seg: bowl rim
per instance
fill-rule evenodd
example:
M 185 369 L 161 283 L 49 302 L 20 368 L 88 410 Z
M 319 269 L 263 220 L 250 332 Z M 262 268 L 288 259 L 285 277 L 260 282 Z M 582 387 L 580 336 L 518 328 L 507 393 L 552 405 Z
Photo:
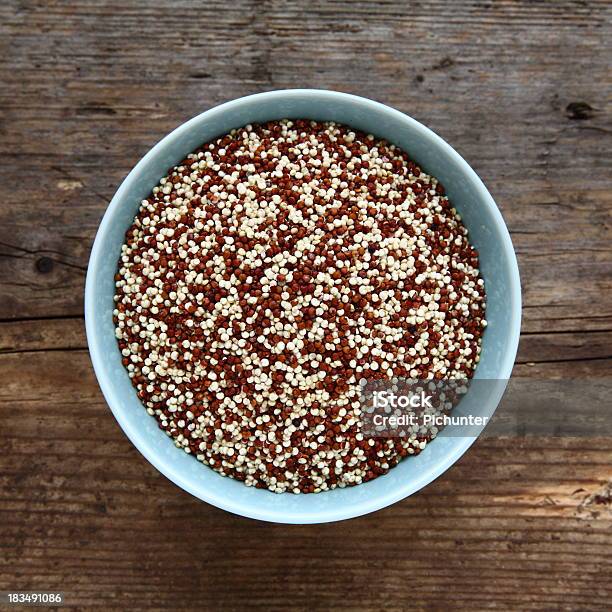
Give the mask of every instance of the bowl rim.
M 144 167 L 170 144 L 179 139 L 201 121 L 214 121 L 215 117 L 243 104 L 257 100 L 264 103 L 279 99 L 287 100 L 296 97 L 316 97 L 330 102 L 340 99 L 350 103 L 356 103 L 368 111 L 384 112 L 394 120 L 406 123 L 421 137 L 433 140 L 435 144 L 454 160 L 464 175 L 474 184 L 493 217 L 501 237 L 500 246 L 507 258 L 510 280 L 508 290 L 510 314 L 508 348 L 499 368 L 499 379 L 507 381 L 511 375 L 519 343 L 521 316 L 521 290 L 518 264 L 509 232 L 500 211 L 485 185 L 476 173 L 457 151 L 433 131 L 405 113 L 371 99 L 337 91 L 316 89 L 282 89 L 253 94 L 228 101 L 202 112 L 181 124 L 161 139 L 144 155 L 123 180 L 106 209 L 97 230 L 89 259 L 84 293 L 85 326 L 90 357 L 99 386 L 107 403 L 123 431 L 138 450 L 160 473 L 184 490 L 201 500 L 240 516 L 272 522 L 302 524 L 322 523 L 354 518 L 381 509 L 409 496 L 435 480 L 455 463 L 475 441 L 476 437 L 458 438 L 454 449 L 432 470 L 422 476 L 418 476 L 384 495 L 341 506 L 331 506 L 323 512 L 286 514 L 282 509 L 270 508 L 264 511 L 249 507 L 213 490 L 204 491 L 191 485 L 182 475 L 171 470 L 163 459 L 149 448 L 140 432 L 128 422 L 119 406 L 120 402 L 101 356 L 102 350 L 95 317 L 96 305 L 95 293 L 104 244 L 111 227 L 115 213 L 122 204 L 124 196 L 138 179 Z M 505 383 L 499 393 L 498 403 L 505 388 Z

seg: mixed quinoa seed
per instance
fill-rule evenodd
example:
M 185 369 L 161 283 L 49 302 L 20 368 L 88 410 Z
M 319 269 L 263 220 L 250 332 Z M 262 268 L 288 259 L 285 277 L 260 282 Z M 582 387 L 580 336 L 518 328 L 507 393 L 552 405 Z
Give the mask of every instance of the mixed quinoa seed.
M 362 483 L 385 473 L 406 456 L 419 453 L 436 432 L 421 430 L 403 438 L 370 438 L 361 431 L 360 380 L 403 378 L 420 379 L 471 378 L 479 358 L 481 335 L 486 324 L 484 282 L 479 276 L 477 251 L 469 244 L 466 229 L 435 178 L 427 175 L 398 147 L 338 124 L 285 120 L 237 129 L 197 150 L 168 172 L 141 207 L 123 245 L 116 281 L 115 326 L 124 364 L 144 406 L 178 446 L 221 474 L 276 492 L 311 493 Z

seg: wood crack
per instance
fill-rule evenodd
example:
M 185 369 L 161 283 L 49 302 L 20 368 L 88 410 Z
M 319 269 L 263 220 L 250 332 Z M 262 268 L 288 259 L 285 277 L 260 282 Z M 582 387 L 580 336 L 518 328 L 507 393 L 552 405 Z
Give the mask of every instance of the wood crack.
M 0 253 L 0 257 L 16 258 L 17 259 L 28 256 L 44 255 L 48 259 L 52 260 L 54 263 L 79 270 L 84 272 L 88 271 L 86 266 L 65 261 L 56 257 L 51 257 L 47 254 L 51 253 L 63 257 L 70 257 L 69 255 L 52 249 L 29 249 L 16 245 L 0 241 L 0 245 L 23 253 L 20 255 Z

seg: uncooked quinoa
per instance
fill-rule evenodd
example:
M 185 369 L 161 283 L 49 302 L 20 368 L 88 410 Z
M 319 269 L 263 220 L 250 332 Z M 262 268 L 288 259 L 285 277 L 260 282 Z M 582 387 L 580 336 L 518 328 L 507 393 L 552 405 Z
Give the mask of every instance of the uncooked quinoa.
M 123 362 L 145 408 L 178 446 L 221 474 L 276 492 L 311 493 L 362 483 L 385 473 L 406 456 L 419 453 L 435 432 L 421 431 L 404 438 L 374 438 L 363 435 L 359 397 L 361 380 L 402 378 L 421 379 L 470 378 L 479 359 L 481 335 L 486 324 L 484 285 L 478 270 L 478 254 L 468 241 L 468 233 L 439 182 L 422 171 L 400 148 L 340 124 L 285 120 L 241 128 L 205 145 L 168 171 L 141 206 L 123 246 L 117 275 L 114 320 Z

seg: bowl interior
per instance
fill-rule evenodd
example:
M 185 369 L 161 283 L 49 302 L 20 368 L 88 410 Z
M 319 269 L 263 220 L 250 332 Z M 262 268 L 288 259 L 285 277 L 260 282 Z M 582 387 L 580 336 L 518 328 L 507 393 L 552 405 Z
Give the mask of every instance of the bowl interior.
M 277 494 L 248 487 L 237 481 L 221 476 L 178 449 L 143 408 L 121 363 L 112 318 L 115 272 L 125 232 L 132 222 L 140 203 L 170 168 L 203 143 L 245 124 L 284 118 L 304 118 L 340 122 L 395 143 L 403 149 L 426 171 L 441 180 L 451 201 L 461 213 L 472 242 L 480 252 L 481 272 L 486 282 L 488 326 L 483 337 L 483 352 L 475 377 L 500 381 L 487 400 L 489 414 L 493 412 L 503 392 L 515 358 L 520 324 L 520 289 L 517 264 L 505 224 L 488 191 L 464 160 L 438 136 L 411 118 L 379 103 L 345 94 L 313 90 L 287 90 L 254 95 L 227 103 L 204 113 L 184 124 L 157 144 L 130 173 L 115 195 L 101 223 L 91 255 L 86 284 L 86 325 L 92 360 L 101 388 L 116 418 L 130 439 L 150 462 L 175 483 L 199 498 L 234 513 L 265 520 L 292 523 L 315 523 L 350 518 L 384 507 L 413 493 L 433 480 L 457 460 L 474 441 L 474 437 L 440 437 L 431 442 L 421 454 L 402 462 L 384 476 L 358 486 L 312 495 Z

